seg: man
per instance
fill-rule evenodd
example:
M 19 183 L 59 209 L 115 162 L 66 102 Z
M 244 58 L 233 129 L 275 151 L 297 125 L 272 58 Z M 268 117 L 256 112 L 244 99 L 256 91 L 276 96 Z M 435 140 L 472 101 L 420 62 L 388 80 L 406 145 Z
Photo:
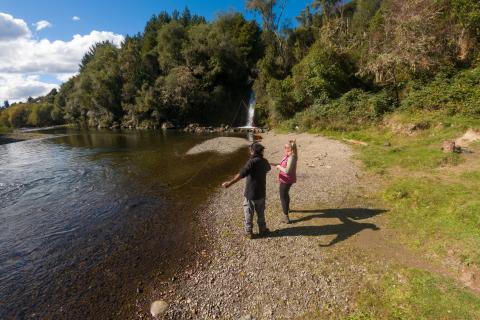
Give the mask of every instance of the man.
M 227 188 L 246 177 L 246 185 L 244 194 L 245 198 L 243 204 L 244 208 L 245 226 L 246 238 L 253 239 L 253 217 L 255 210 L 257 214 L 257 222 L 259 230 L 259 236 L 264 235 L 270 231 L 266 228 L 265 215 L 266 179 L 266 173 L 272 169 L 269 163 L 263 156 L 264 147 L 259 143 L 253 143 L 249 148 L 251 157 L 237 175 L 231 180 L 223 183 L 222 186 Z

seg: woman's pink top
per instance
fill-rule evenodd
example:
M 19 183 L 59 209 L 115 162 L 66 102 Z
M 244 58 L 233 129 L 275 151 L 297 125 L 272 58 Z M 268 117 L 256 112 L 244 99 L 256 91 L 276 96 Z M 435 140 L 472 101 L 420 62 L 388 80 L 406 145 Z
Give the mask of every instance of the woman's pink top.
M 280 171 L 279 176 L 279 182 L 285 184 L 292 184 L 296 182 L 296 159 L 294 156 L 291 160 L 291 164 L 289 169 L 290 169 L 288 173 L 286 173 L 282 171 Z M 280 166 L 284 168 L 287 168 L 288 160 L 289 160 L 289 156 L 285 156 L 282 161 L 281 160 Z

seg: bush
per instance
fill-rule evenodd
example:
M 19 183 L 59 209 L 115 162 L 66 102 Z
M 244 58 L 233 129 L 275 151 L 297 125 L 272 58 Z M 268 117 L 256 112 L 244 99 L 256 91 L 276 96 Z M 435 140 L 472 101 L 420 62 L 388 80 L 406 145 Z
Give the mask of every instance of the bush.
M 315 103 L 320 104 L 332 98 L 336 98 L 356 85 L 358 81 L 355 76 L 355 69 L 353 64 L 348 56 L 337 53 L 330 49 L 323 47 L 317 42 L 311 49 L 305 58 L 292 68 L 292 75 L 282 80 L 271 80 L 267 86 L 267 91 L 273 101 L 274 115 L 281 120 L 291 118 L 295 113 L 305 109 Z
M 53 106 L 53 104 L 40 101 L 41 102 L 21 103 L 17 103 L 6 109 L 0 111 L 0 126 L 18 128 L 21 127 L 38 127 L 54 125 L 63 123 L 63 112 L 57 107 Z
M 453 76 L 448 73 L 439 73 L 432 82 L 426 84 L 422 83 L 414 83 L 410 84 L 408 95 L 401 103 L 401 108 L 408 111 L 415 110 L 440 111 L 444 112 L 448 115 L 461 114 L 476 117 L 480 117 L 480 66 L 474 69 L 463 71 Z
M 9 125 L 13 127 L 23 127 L 27 125 L 28 121 L 29 111 L 30 111 L 26 104 L 19 104 L 18 105 L 12 106 L 7 110 L 8 118 Z
M 30 109 L 30 114 L 29 112 L 27 123 L 29 126 L 38 127 L 46 126 L 54 124 L 52 117 L 53 105 L 47 104 L 34 104 Z
M 306 130 L 314 128 L 318 129 L 341 130 L 360 128 L 381 120 L 384 114 L 393 110 L 395 105 L 393 97 L 386 91 L 382 91 L 378 93 L 368 93 L 358 89 L 353 89 L 342 96 L 341 98 L 324 103 L 315 103 L 313 106 L 298 114 L 290 124 L 292 126 L 299 126 L 301 129 Z

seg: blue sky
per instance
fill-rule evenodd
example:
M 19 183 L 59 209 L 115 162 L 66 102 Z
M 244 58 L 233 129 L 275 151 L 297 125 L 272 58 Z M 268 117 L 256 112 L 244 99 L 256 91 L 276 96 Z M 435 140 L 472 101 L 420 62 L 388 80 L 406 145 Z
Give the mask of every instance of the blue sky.
M 0 0 L 0 103 L 5 100 L 13 102 L 26 100 L 30 96 L 34 97 L 44 95 L 75 74 L 78 70 L 78 65 L 84 53 L 95 43 L 108 40 L 119 46 L 127 34 L 132 35 L 143 31 L 146 22 L 154 14 L 164 11 L 171 12 L 176 9 L 181 12 L 187 5 L 192 14 L 201 15 L 212 21 L 221 12 L 235 11 L 243 13 L 249 19 L 260 19 L 245 9 L 245 0 L 186 1 L 182 0 L 130 0 L 126 1 L 98 0 L 69 1 L 65 0 Z M 291 25 L 297 24 L 295 18 L 312 0 L 288 0 L 284 15 L 285 21 L 290 21 Z

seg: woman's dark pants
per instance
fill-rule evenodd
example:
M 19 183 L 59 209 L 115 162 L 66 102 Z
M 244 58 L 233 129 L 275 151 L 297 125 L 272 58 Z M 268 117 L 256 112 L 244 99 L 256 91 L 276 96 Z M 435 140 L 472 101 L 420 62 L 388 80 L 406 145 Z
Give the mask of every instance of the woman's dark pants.
M 279 189 L 282 208 L 284 215 L 288 215 L 289 211 L 290 201 L 289 191 L 291 186 L 291 184 L 288 184 L 280 183 L 280 187 Z

